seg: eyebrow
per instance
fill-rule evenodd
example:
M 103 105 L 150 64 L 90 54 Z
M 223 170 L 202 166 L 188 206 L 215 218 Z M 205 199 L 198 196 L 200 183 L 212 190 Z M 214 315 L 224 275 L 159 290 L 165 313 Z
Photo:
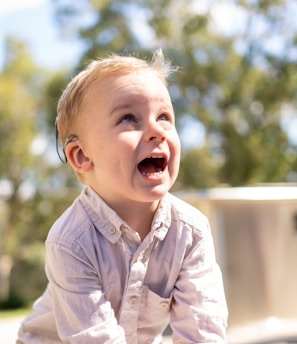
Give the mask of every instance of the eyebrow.
M 122 103 L 118 104 L 112 108 L 110 113 L 111 115 L 118 112 L 119 111 L 127 110 L 132 108 L 133 106 L 133 104 L 129 103 Z
M 117 104 L 113 107 L 112 108 L 110 113 L 111 115 L 118 112 L 119 111 L 127 110 L 131 109 L 135 106 L 137 106 L 143 102 L 143 101 L 140 100 L 138 96 L 135 96 L 135 99 L 129 99 L 129 98 L 118 104 Z M 167 101 L 161 98 L 156 98 L 154 99 L 160 100 L 160 108 L 165 109 L 172 109 L 173 111 L 173 105 L 171 102 L 167 102 Z
M 117 103 L 111 108 L 111 112 L 109 113 L 113 114 L 117 112 L 117 111 L 121 111 L 130 109 L 135 106 L 137 106 L 142 102 L 138 94 L 134 95 L 133 94 L 129 94 L 128 96 L 123 99 L 119 99 Z

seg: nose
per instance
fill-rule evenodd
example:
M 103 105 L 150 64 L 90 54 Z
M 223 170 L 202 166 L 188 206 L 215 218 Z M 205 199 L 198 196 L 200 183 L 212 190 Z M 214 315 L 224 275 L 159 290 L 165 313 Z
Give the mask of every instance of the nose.
M 160 123 L 161 122 L 150 122 L 148 125 L 148 126 L 145 137 L 145 141 L 148 142 L 154 141 L 159 142 L 164 142 L 166 139 L 166 132 L 165 130 Z

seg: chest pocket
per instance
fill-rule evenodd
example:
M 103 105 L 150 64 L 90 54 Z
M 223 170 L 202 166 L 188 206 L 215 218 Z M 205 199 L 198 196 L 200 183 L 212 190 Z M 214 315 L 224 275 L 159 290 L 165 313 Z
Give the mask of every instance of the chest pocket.
M 140 331 L 147 329 L 152 335 L 152 331 L 156 335 L 164 331 L 169 321 L 169 312 L 170 310 L 172 297 L 167 298 L 163 298 L 153 292 L 147 287 L 143 295 L 144 299 L 142 300 L 139 312 L 139 319 Z

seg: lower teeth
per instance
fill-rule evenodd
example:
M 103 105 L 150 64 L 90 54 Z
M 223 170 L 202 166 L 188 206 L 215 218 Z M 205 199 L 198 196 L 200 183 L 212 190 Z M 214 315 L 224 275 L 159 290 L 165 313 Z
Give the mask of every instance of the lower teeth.
M 141 173 L 145 176 L 158 175 L 162 174 L 162 170 L 152 173 L 144 172 Z

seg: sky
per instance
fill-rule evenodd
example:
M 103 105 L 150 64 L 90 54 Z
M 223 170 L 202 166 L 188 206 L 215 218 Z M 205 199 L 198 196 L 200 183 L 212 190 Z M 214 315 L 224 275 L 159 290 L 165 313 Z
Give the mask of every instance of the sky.
M 51 69 L 55 69 L 73 64 L 77 61 L 82 50 L 82 48 L 79 43 L 73 40 L 72 41 L 60 38 L 62 37 L 54 20 L 54 16 L 53 7 L 50 0 L 0 0 L 0 72 L 3 67 L 5 56 L 5 37 L 8 35 L 13 35 L 25 41 L 29 48 L 37 64 Z
M 75 65 L 82 51 L 82 47 L 79 42 L 62 39 L 57 26 L 54 20 L 54 14 L 53 7 L 50 0 L 0 0 L 0 72 L 3 67 L 5 56 L 5 36 L 12 35 L 20 38 L 26 42 L 37 64 L 53 70 L 64 66 Z M 204 143 L 205 132 L 201 124 L 192 121 L 186 118 L 183 128 L 180 133 L 184 146 L 201 145 Z M 196 132 L 200 133 L 198 139 Z
M 12 35 L 21 39 L 26 42 L 37 64 L 53 70 L 58 68 L 74 66 L 78 60 L 83 49 L 82 45 L 78 41 L 62 38 L 54 18 L 54 10 L 51 0 L 0 0 L 0 73 L 3 67 L 5 56 L 5 36 Z M 239 30 L 244 21 L 244 17 L 242 13 L 238 11 L 234 12 L 234 6 L 230 8 L 230 2 L 224 0 L 220 6 L 216 7 L 217 13 L 215 16 L 217 29 L 228 35 L 234 28 L 234 24 Z M 296 130 L 297 132 L 297 117 L 293 108 L 293 111 L 285 111 L 282 123 L 288 134 L 291 141 L 297 144 Z M 198 146 L 203 144 L 205 134 L 201 128 L 200 124 L 191 122 L 190 125 L 186 125 L 184 132 L 181 130 L 181 135 L 193 138 L 196 146 L 197 142 L 197 131 L 201 132 L 201 141 L 199 141 Z M 192 143 L 188 138 L 187 142 L 191 147 Z M 207 3 L 199 0 L 200 8 L 202 3 Z M 189 133 L 189 128 L 191 128 L 193 133 Z
M 0 0 L 0 72 L 3 67 L 4 59 L 4 49 L 5 37 L 8 35 L 16 36 L 24 40 L 28 44 L 33 56 L 37 63 L 53 69 L 64 65 L 68 66 L 77 61 L 83 47 L 77 42 L 63 39 L 54 20 L 54 12 L 52 0 Z M 227 34 L 234 29 L 235 24 L 238 28 L 243 21 L 242 14 L 237 11 L 234 16 L 234 6 L 231 8 L 227 1 L 223 1 L 224 5 L 215 6 L 220 15 L 215 15 L 218 29 Z M 137 16 L 134 17 L 133 25 L 137 27 L 137 30 L 141 30 L 147 37 L 148 33 L 143 31 L 144 29 L 142 18 L 137 19 Z M 200 0 L 196 4 L 196 10 L 204 12 L 206 10 L 208 0 Z

